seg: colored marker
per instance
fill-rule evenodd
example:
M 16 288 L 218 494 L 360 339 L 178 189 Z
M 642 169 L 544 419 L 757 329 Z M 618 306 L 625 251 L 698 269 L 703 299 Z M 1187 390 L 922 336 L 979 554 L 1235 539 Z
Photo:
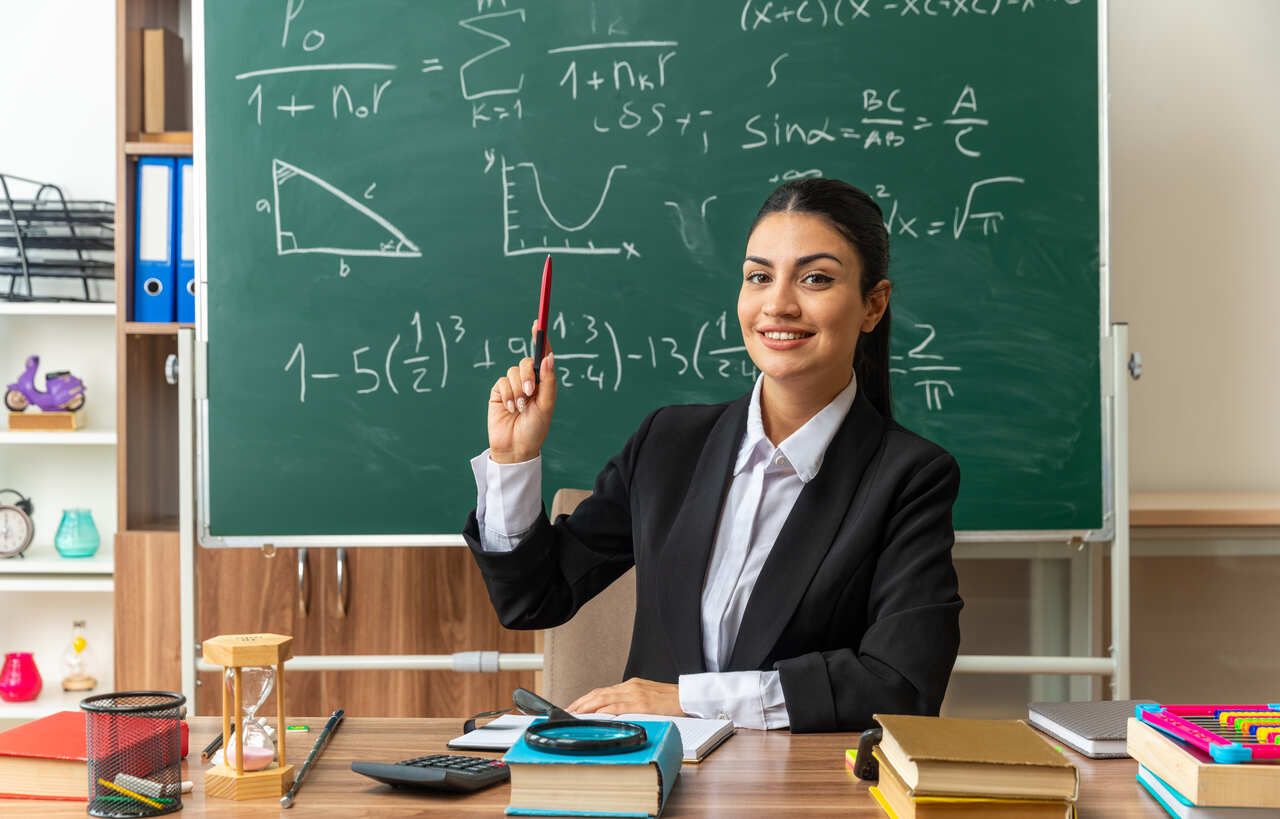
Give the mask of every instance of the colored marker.
M 162 803 L 146 797 L 101 778 L 98 778 L 98 783 L 105 787 L 112 789 L 126 796 L 155 808 L 159 808 L 164 807 Z
M 552 255 L 548 254 L 545 261 L 542 277 L 538 317 L 535 329 L 535 384 L 540 383 L 540 368 L 546 349 L 546 338 L 549 316 L 552 269 Z

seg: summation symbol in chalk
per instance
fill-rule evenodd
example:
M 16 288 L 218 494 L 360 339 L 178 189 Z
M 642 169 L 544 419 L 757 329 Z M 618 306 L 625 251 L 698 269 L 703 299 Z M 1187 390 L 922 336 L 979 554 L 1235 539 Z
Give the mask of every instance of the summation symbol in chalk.
M 373 256 L 397 258 L 415 258 L 423 256 L 420 249 L 389 221 L 362 202 L 321 178 L 277 158 L 273 160 L 274 211 L 278 255 L 315 253 L 348 256 Z

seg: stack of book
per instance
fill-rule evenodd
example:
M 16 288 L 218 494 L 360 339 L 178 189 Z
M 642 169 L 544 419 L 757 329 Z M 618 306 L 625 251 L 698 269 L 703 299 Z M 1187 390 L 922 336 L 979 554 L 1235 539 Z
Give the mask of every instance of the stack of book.
M 1127 747 L 1129 755 L 1139 763 L 1138 781 L 1160 804 L 1170 816 L 1191 818 L 1222 817 L 1226 819 L 1248 819 L 1280 816 L 1280 765 L 1261 763 L 1226 764 L 1214 762 L 1208 754 L 1193 745 L 1180 741 L 1137 719 L 1129 718 L 1127 730 Z
M 509 768 L 511 785 L 507 815 L 558 815 L 658 817 L 681 773 L 682 745 L 679 729 L 670 721 L 653 722 L 637 721 L 646 731 L 647 743 L 642 747 L 619 753 L 553 753 L 530 746 L 523 733 L 503 758 Z
M 976 817 L 1072 817 L 1078 790 L 1078 771 L 1070 761 L 1022 721 L 945 718 L 876 714 L 884 736 L 873 752 L 879 763 L 879 783 L 869 790 L 886 814 L 897 819 L 967 816 Z

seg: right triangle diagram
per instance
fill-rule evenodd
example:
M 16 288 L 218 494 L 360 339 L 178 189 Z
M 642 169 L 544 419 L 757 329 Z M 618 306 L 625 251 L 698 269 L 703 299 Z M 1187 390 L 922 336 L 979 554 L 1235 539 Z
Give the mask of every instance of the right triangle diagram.
M 273 178 L 277 255 L 316 253 L 349 256 L 376 256 L 398 258 L 422 257 L 421 250 L 394 225 L 362 202 L 315 175 L 279 159 L 273 159 Z

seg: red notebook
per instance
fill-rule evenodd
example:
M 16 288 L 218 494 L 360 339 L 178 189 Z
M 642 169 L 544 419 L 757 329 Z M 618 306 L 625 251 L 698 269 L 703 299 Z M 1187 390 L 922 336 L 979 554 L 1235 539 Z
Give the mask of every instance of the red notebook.
M 0 733 L 0 798 L 31 798 L 87 801 L 86 714 L 80 711 L 62 711 Z M 117 734 L 123 752 L 155 736 L 155 721 L 118 714 Z M 183 720 L 180 724 L 180 755 L 185 758 L 188 750 L 188 725 Z M 149 772 L 140 772 L 136 775 L 144 776 Z

